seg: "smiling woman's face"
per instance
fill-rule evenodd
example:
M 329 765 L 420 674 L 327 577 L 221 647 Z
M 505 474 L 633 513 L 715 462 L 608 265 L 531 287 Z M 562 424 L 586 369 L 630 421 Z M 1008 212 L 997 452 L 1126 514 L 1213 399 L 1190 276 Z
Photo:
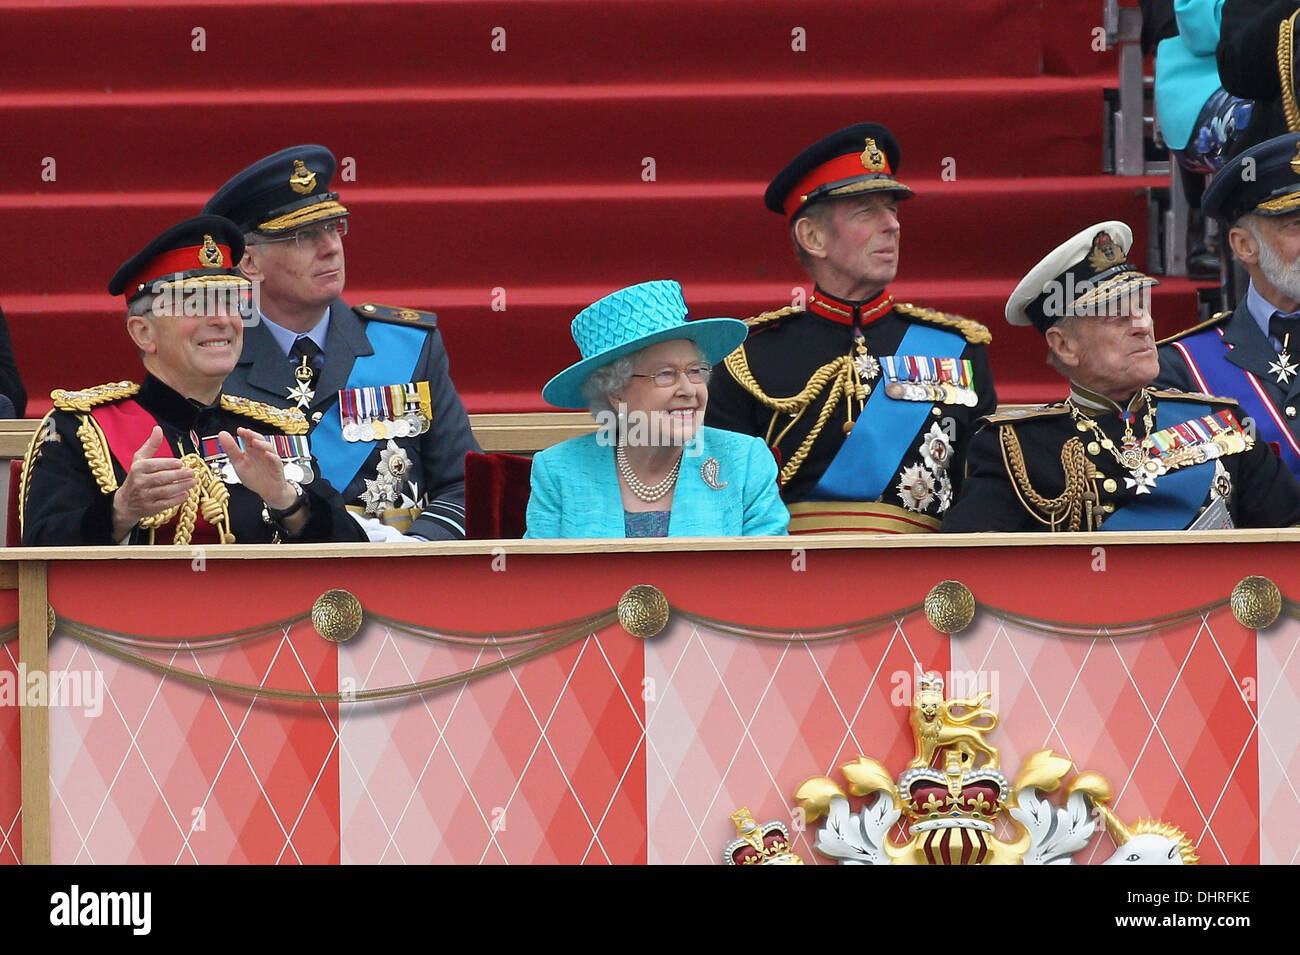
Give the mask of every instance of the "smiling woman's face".
M 611 403 L 616 409 L 620 402 L 627 407 L 628 419 L 628 444 L 665 444 L 680 445 L 692 439 L 702 422 L 708 398 L 707 382 L 696 383 L 689 380 L 686 370 L 705 363 L 695 345 L 691 340 L 679 339 L 648 346 L 635 356 L 633 376 L 620 395 L 611 395 Z M 652 379 L 655 374 L 670 368 L 678 372 L 672 386 L 657 386 Z M 638 432 L 646 437 L 638 441 Z

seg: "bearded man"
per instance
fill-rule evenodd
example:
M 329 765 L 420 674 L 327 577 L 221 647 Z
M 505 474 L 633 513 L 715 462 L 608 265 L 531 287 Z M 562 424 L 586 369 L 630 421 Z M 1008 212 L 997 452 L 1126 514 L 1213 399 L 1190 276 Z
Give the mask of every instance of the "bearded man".
M 1292 473 L 1300 477 L 1300 134 L 1287 134 L 1252 147 L 1225 165 L 1208 186 L 1202 202 L 1207 215 L 1221 217 L 1230 250 L 1251 277 L 1246 295 L 1234 311 L 1220 313 L 1209 320 L 1159 343 L 1160 371 L 1156 386 L 1228 396 L 1238 401 L 1260 440 L 1272 446 Z

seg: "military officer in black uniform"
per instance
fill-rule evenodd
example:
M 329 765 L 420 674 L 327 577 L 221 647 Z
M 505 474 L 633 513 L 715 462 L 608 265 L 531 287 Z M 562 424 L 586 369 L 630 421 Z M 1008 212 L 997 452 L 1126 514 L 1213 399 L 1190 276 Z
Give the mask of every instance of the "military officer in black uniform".
M 54 391 L 55 410 L 42 421 L 27 452 L 19 484 L 24 545 L 108 545 L 116 543 L 218 543 L 363 541 L 366 537 L 330 484 L 319 476 L 305 439 L 306 422 L 301 414 L 221 393 L 222 383 L 240 355 L 243 321 L 239 307 L 247 302 L 251 284 L 233 267 L 243 250 L 243 237 L 234 224 L 218 216 L 199 216 L 168 229 L 120 268 L 108 287 L 111 294 L 127 295 L 127 331 L 140 351 L 147 375 L 141 385 L 121 381 L 72 392 Z
M 1260 440 L 1274 447 L 1293 474 L 1300 476 L 1300 269 L 1300 134 L 1287 134 L 1257 145 L 1228 162 L 1212 180 L 1202 199 L 1206 214 L 1221 218 L 1229 248 L 1251 277 L 1245 294 L 1235 310 L 1224 313 L 1158 343 L 1161 365 L 1158 386 L 1228 395 L 1238 401 Z
M 878 124 L 862 123 L 840 130 L 807 148 L 776 176 L 765 193 L 766 206 L 789 221 L 796 254 L 816 284 L 806 308 L 785 308 L 749 319 L 750 338 L 715 371 L 706 424 L 763 437 L 779 454 L 782 495 L 791 510 L 790 533 L 871 531 L 905 533 L 937 530 L 959 484 L 966 447 L 976 419 L 994 411 L 997 403 L 987 357 L 988 329 L 975 321 L 896 301 L 886 288 L 897 273 L 900 250 L 899 203 L 914 193 L 896 178 L 901 151 L 891 132 Z
M 223 185 L 204 207 L 205 212 L 228 216 L 246 233 L 248 245 L 239 267 L 257 284 L 258 321 L 246 331 L 244 352 L 226 384 L 226 391 L 273 404 L 302 409 L 311 424 L 312 445 L 329 480 L 341 488 L 345 503 L 373 540 L 443 540 L 464 538 L 464 469 L 466 453 L 479 449 L 448 373 L 448 360 L 433 313 L 369 304 L 352 307 L 342 300 L 345 276 L 344 245 L 349 213 L 329 187 L 337 163 L 324 146 L 307 145 L 288 148 L 249 166 Z
M 1148 302 L 1152 280 L 1126 262 L 1133 235 L 1125 223 L 1110 221 L 1087 228 L 1054 250 L 1021 281 L 1006 305 L 1008 322 L 1038 327 L 1047 341 L 1050 363 L 1071 382 L 1067 400 L 1035 410 L 994 415 L 972 439 L 963 489 L 943 522 L 944 532 L 1213 529 L 1289 525 L 1300 522 L 1300 484 L 1273 453 L 1242 426 L 1239 406 L 1231 399 L 1150 387 L 1159 367 Z

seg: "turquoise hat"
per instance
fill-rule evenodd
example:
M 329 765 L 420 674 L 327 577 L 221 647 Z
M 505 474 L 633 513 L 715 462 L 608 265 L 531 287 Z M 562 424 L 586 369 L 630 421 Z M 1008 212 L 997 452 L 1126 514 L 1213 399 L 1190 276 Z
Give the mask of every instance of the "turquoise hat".
M 745 340 L 748 330 L 744 322 L 731 318 L 711 318 L 689 321 L 680 283 L 669 280 L 658 280 L 627 287 L 602 298 L 578 313 L 571 325 L 572 336 L 583 358 L 554 377 L 543 388 L 542 397 L 548 403 L 561 408 L 582 408 L 587 406 L 581 387 L 592 373 L 620 358 L 660 342 L 685 339 L 695 342 L 709 363 L 717 364 Z

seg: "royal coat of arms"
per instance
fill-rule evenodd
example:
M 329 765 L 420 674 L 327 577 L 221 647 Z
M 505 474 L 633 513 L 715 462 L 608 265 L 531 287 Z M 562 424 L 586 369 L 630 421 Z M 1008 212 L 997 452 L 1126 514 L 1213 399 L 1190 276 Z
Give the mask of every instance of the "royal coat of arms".
M 1107 807 L 1113 795 L 1110 783 L 1100 773 L 1076 770 L 1071 760 L 1044 748 L 1029 754 L 1011 781 L 1001 770 L 999 750 L 986 739 L 998 722 L 997 714 L 986 706 L 991 694 L 984 692 L 972 698 L 946 698 L 943 677 L 930 671 L 918 677 L 910 718 L 917 754 L 897 779 L 877 760 L 863 755 L 840 767 L 848 790 L 826 775 L 806 779 L 794 793 L 808 823 L 826 817 L 816 834 L 815 850 L 841 864 L 914 865 L 1070 864 L 1104 827 L 1119 847 L 1106 864 L 1197 864 L 1197 856 L 1188 835 L 1174 826 L 1157 820 L 1140 820 L 1129 828 Z M 850 796 L 863 799 L 860 810 L 851 811 Z M 1048 797 L 1060 791 L 1057 805 Z

